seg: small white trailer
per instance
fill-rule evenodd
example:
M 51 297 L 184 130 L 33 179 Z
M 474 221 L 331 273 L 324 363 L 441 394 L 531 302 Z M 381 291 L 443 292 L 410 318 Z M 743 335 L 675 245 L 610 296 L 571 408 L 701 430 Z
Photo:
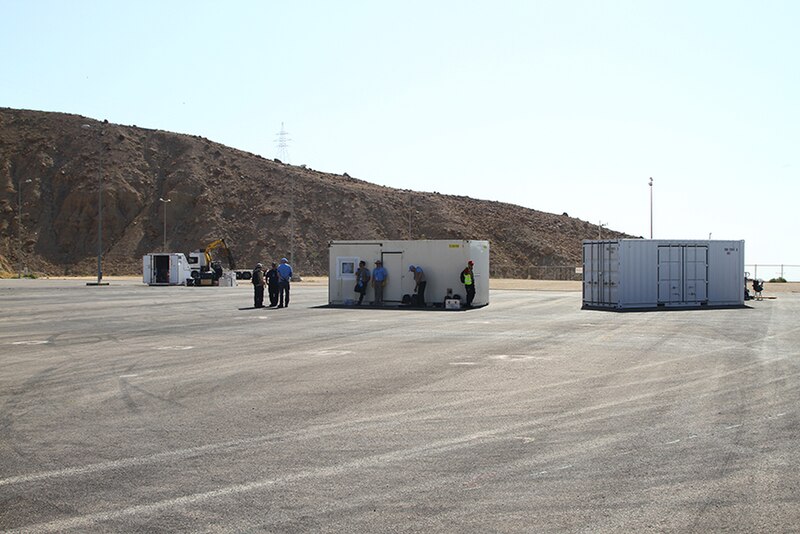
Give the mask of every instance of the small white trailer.
M 191 265 L 184 253 L 150 253 L 143 256 L 143 283 L 150 285 L 187 285 L 187 281 L 192 284 L 192 273 Z
M 596 309 L 642 309 L 744 306 L 744 241 L 706 240 L 661 240 L 622 239 L 602 241 L 590 240 L 583 241 L 583 308 Z
M 357 240 L 353 241 L 330 241 L 329 246 L 329 305 L 348 305 L 357 300 L 358 294 L 354 291 L 356 271 L 361 260 L 365 261 L 370 271 L 374 270 L 376 260 L 381 260 L 388 273 L 387 284 L 384 290 L 384 305 L 397 306 L 402 304 L 403 295 L 413 295 L 415 284 L 413 274 L 408 270 L 411 265 L 422 267 L 427 281 L 425 299 L 428 306 L 444 306 L 448 297 L 460 296 L 462 302 L 466 302 L 465 288 L 460 279 L 460 272 L 467 267 L 467 262 L 472 260 L 476 291 L 473 306 L 484 306 L 489 304 L 489 241 L 474 240 Z M 371 284 L 364 300 L 369 303 L 375 298 Z

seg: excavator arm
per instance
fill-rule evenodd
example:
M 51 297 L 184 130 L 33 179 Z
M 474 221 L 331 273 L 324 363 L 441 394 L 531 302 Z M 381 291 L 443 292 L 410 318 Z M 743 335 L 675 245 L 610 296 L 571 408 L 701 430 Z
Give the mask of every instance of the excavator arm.
M 224 239 L 217 239 L 208 245 L 203 249 L 207 265 L 210 265 L 212 261 L 212 257 L 211 252 L 217 248 L 222 247 L 226 255 L 230 270 L 235 270 L 235 261 L 232 252 L 226 244 Z

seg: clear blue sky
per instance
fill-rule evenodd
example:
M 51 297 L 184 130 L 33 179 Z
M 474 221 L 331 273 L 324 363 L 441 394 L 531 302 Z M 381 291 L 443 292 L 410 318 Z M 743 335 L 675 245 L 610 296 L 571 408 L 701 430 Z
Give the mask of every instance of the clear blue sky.
M 0 106 L 81 114 L 96 119 L 198 135 L 267 157 L 277 156 L 276 135 L 283 122 L 290 135 L 289 162 L 389 186 L 498 200 L 608 224 L 610 228 L 649 238 L 649 176 L 654 178 L 654 238 L 746 239 L 746 262 L 800 264 L 798 229 L 800 121 L 800 1 L 678 1 L 370 1 L 72 1 L 0 0 L 4 22 L 0 38 Z

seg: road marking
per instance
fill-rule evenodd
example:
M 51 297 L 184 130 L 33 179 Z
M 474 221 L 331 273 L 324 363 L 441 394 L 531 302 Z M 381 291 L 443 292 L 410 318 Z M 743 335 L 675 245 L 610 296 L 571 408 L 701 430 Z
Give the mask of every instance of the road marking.
M 471 366 L 476 365 L 476 362 L 451 362 L 448 364 L 452 365 L 454 365 Z
M 140 375 L 136 374 L 127 374 L 125 375 L 120 375 L 119 378 L 130 378 L 137 377 Z
M 536 360 L 551 361 L 551 358 L 547 357 L 530 355 L 508 355 L 503 354 L 499 355 L 490 356 L 489 358 L 498 360 L 515 362 L 532 360 Z
M 157 347 L 156 350 L 189 350 L 195 347 L 191 346 L 163 346 L 161 347 Z
M 346 350 L 342 350 L 328 349 L 330 350 L 325 350 L 309 351 L 308 354 L 320 356 L 341 356 L 353 353 L 352 351 Z
M 311 478 L 326 478 L 341 475 L 353 470 L 380 467 L 389 462 L 401 462 L 427 455 L 446 453 L 473 446 L 475 442 L 499 439 L 498 433 L 495 429 L 449 439 L 441 440 L 415 447 L 376 454 L 336 465 L 314 468 L 286 475 L 226 486 L 217 489 L 199 493 L 195 493 L 115 510 L 92 513 L 38 524 L 27 525 L 16 531 L 25 533 L 40 532 L 59 532 L 71 529 L 85 529 L 103 522 L 112 521 L 141 514 L 146 515 L 160 512 L 177 507 L 191 506 L 210 500 L 244 494 Z M 1 485 L 10 479 L 0 480 Z
M 665 443 L 665 445 L 670 445 L 679 443 L 681 440 L 679 439 L 675 439 L 677 440 L 670 441 Z
M 28 341 L 20 341 L 10 343 L 13 345 L 34 345 L 47 344 L 51 342 L 48 340 L 30 340 Z
M 572 468 L 573 466 L 574 465 L 571 464 L 567 465 L 557 468 L 557 470 L 564 470 Z
M 735 424 L 737 425 L 732 425 L 725 428 L 727 429 L 732 429 L 737 428 L 743 426 L 742 424 Z

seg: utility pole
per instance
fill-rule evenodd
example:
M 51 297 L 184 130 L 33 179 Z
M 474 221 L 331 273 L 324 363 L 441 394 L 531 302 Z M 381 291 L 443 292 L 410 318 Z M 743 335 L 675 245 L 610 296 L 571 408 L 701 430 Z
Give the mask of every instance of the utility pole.
M 87 282 L 87 286 L 107 286 L 108 282 L 102 282 L 102 228 L 103 206 L 103 184 L 104 160 L 106 156 L 107 147 L 104 141 L 105 130 L 100 130 L 100 141 L 101 148 L 100 161 L 100 169 L 98 179 L 98 231 L 97 262 L 97 282 Z
M 599 221 L 598 224 L 598 240 L 601 240 L 601 232 L 602 228 L 608 225 L 608 223 L 603 223 Z
M 413 198 L 411 194 L 409 194 L 408 209 L 408 238 L 409 240 L 413 239 L 412 234 L 413 207 L 412 202 Z
M 159 201 L 163 203 L 164 207 L 164 226 L 163 251 L 167 253 L 167 205 L 172 199 L 165 199 L 160 196 Z
M 650 239 L 653 239 L 653 179 L 651 176 L 649 180 L 650 196 Z
M 18 196 L 18 225 L 17 229 L 18 239 L 18 252 L 19 256 L 18 260 L 19 266 L 19 272 L 18 277 L 22 278 L 25 267 L 23 257 L 22 228 L 22 198 L 21 196 L 22 184 L 32 183 L 32 179 L 26 179 L 23 183 L 20 177 L 17 184 Z

